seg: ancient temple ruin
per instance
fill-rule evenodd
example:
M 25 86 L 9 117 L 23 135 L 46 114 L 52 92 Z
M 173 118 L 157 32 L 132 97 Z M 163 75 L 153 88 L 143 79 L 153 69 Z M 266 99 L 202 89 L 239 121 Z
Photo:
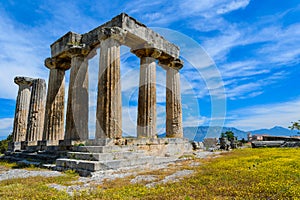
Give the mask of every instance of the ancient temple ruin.
M 33 79 L 26 77 L 15 77 L 15 83 L 19 85 L 13 134 L 14 140 L 10 147 L 10 151 L 28 151 L 32 152 L 43 151 L 78 151 L 76 144 L 82 144 L 86 147 L 109 146 L 119 146 L 137 145 L 140 149 L 144 145 L 154 144 L 160 145 L 156 153 L 164 149 L 161 153 L 181 154 L 190 148 L 188 141 L 183 139 L 182 118 L 179 71 L 184 64 L 179 58 L 179 47 L 171 43 L 144 25 L 126 14 L 122 13 L 106 23 L 84 34 L 69 32 L 63 36 L 51 45 L 51 57 L 45 60 L 45 66 L 50 70 L 48 83 L 47 96 L 45 82 L 41 79 Z M 122 138 L 122 113 L 120 63 L 120 45 L 129 47 L 132 53 L 140 58 L 140 67 L 137 126 L 137 139 Z M 98 91 L 96 117 L 97 122 L 96 127 L 95 140 L 88 140 L 88 101 L 88 60 L 95 56 L 97 48 L 100 48 L 98 82 Z M 166 138 L 158 139 L 156 129 L 156 63 L 166 71 Z M 70 80 L 67 101 L 67 108 L 65 113 L 65 70 L 70 70 Z

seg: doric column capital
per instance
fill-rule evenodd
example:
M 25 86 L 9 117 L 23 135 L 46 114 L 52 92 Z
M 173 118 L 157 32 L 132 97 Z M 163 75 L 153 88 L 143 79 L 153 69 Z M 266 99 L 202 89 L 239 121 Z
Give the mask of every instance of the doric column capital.
M 92 50 L 91 48 L 83 43 L 70 43 L 68 44 L 68 48 L 65 52 L 65 55 L 71 58 L 73 57 L 80 56 L 87 56 Z
M 82 57 L 87 55 L 89 51 L 86 49 L 75 47 L 76 48 L 71 48 L 67 51 L 67 55 L 68 54 L 70 58 L 81 56 L 82 56 Z
M 32 85 L 34 80 L 33 78 L 25 77 L 16 77 L 15 76 L 14 81 L 17 85 L 26 85 L 30 86 Z
M 51 69 L 55 69 L 68 70 L 71 66 L 71 64 L 70 59 L 66 58 L 47 58 L 44 63 L 47 68 Z
M 132 49 L 131 52 L 135 54 L 137 56 L 141 58 L 144 57 L 151 57 L 156 59 L 160 57 L 162 53 L 163 52 L 155 48 L 142 48 L 140 49 Z
M 168 66 L 171 68 L 178 70 L 180 70 L 183 66 L 184 62 L 180 59 L 178 59 L 180 58 L 176 59 L 171 62 L 170 62 Z
M 176 70 L 180 70 L 183 66 L 184 62 L 180 59 L 178 58 L 174 60 L 163 60 L 159 61 L 159 65 L 160 65 L 167 70 L 169 68 L 175 69 Z

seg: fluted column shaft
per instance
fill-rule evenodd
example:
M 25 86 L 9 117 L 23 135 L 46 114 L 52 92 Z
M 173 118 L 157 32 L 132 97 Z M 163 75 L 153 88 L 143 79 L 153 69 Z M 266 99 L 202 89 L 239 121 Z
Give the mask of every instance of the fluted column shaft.
M 101 42 L 100 47 L 100 55 L 98 89 L 97 105 L 96 122 L 96 138 L 122 138 L 122 110 L 120 77 L 120 45 L 115 39 L 109 38 Z
M 42 140 L 44 125 L 45 106 L 46 96 L 46 85 L 45 80 L 41 79 L 37 79 L 33 80 L 31 96 L 29 113 L 28 122 L 27 135 L 26 140 L 29 141 L 37 141 Z
M 62 140 L 64 137 L 64 108 L 65 86 L 65 71 L 64 69 L 56 68 L 50 68 L 50 72 L 49 76 L 47 96 L 46 104 L 44 129 L 43 140 Z
M 32 79 L 25 77 L 16 77 L 14 80 L 15 83 L 19 85 L 18 96 L 17 95 L 15 114 L 14 122 L 13 135 L 13 142 L 21 142 L 26 140 L 28 117 L 30 102 L 31 89 L 30 88 L 32 83 Z
M 167 88 L 166 89 L 166 137 L 177 138 L 183 138 L 182 117 L 181 95 L 180 93 L 180 77 L 178 69 L 168 68 L 167 67 L 166 84 Z
M 66 131 L 65 140 L 84 140 L 88 139 L 88 80 L 88 59 L 81 55 L 74 55 L 71 59 L 71 66 L 69 86 L 68 95 L 67 109 L 66 122 Z
M 152 138 L 156 137 L 156 67 L 155 58 L 149 57 L 141 57 L 140 62 L 140 72 L 139 89 L 138 106 L 137 129 L 137 136 L 140 138 Z

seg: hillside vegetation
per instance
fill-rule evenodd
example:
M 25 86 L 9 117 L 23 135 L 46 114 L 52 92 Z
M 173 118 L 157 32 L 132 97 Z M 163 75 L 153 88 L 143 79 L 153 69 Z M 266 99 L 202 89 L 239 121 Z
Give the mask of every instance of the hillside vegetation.
M 273 148 L 253 149 L 249 148 L 235 150 L 216 158 L 210 158 L 198 160 L 196 158 L 193 162 L 200 161 L 202 164 L 198 166 L 192 166 L 186 165 L 185 168 L 195 170 L 195 173 L 176 183 L 168 183 L 151 188 L 147 188 L 141 184 L 130 184 L 130 178 L 120 179 L 110 182 L 106 182 L 102 185 L 96 186 L 97 189 L 91 192 L 82 192 L 71 197 L 66 194 L 47 187 L 49 183 L 69 184 L 77 178 L 73 176 L 50 178 L 37 177 L 26 179 L 14 179 L 0 182 L 0 199 L 24 199 L 28 198 L 33 199 L 300 199 L 300 192 L 299 188 L 300 182 L 300 148 L 292 148 L 288 149 L 282 148 Z
M 12 134 L 10 134 L 5 140 L 1 140 L 0 143 L 0 154 L 3 154 L 7 151 L 8 147 L 8 143 L 11 142 L 12 142 Z

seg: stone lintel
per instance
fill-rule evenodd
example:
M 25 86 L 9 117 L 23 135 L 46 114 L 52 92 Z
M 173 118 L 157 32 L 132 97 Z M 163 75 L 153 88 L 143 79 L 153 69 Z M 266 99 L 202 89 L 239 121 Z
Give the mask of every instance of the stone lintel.
M 179 47 L 171 43 L 162 37 L 162 36 L 150 29 L 145 25 L 133 18 L 124 13 L 121 14 L 115 17 L 110 21 L 106 23 L 83 35 L 83 42 L 90 45 L 91 40 L 88 40 L 88 38 L 93 39 L 99 33 L 99 29 L 106 28 L 118 27 L 123 29 L 126 33 L 126 41 L 125 45 L 133 49 L 136 49 L 136 46 L 140 46 L 142 45 L 158 49 L 164 52 L 172 57 L 177 58 L 179 57 Z
M 25 77 L 18 77 L 20 76 L 14 78 L 14 82 L 18 85 L 26 85 L 31 86 L 33 83 L 34 78 L 33 80 L 33 78 Z
M 129 47 L 134 50 L 146 48 L 151 49 L 157 49 L 161 51 L 161 54 L 159 58 L 160 61 L 165 60 L 174 60 L 179 58 L 179 47 L 170 42 L 165 39 L 160 35 L 152 30 L 148 28 L 143 24 L 131 17 L 124 13 L 122 13 L 115 17 L 110 21 L 84 34 L 80 34 L 69 32 L 63 36 L 51 45 L 51 55 L 54 59 L 54 57 L 65 58 L 71 55 L 67 52 L 72 48 L 82 48 L 84 51 L 89 52 L 89 50 L 94 48 L 98 46 L 102 40 L 111 37 L 116 40 L 121 44 Z
M 82 35 L 76 33 L 70 32 L 68 32 L 68 33 L 58 40 L 51 45 L 51 58 L 47 58 L 45 61 L 45 66 L 50 69 L 57 68 L 65 70 L 68 70 L 71 66 L 71 58 L 75 56 L 84 56 L 88 55 L 91 51 L 93 49 L 91 49 L 87 46 L 81 42 Z M 88 57 L 92 57 L 96 54 L 93 51 L 92 54 Z
M 84 45 L 81 42 L 82 35 L 77 33 L 71 32 L 69 32 L 67 33 L 52 44 L 51 45 L 51 57 L 61 57 L 61 53 L 62 54 L 67 51 L 71 48 L 81 47 L 81 49 Z

